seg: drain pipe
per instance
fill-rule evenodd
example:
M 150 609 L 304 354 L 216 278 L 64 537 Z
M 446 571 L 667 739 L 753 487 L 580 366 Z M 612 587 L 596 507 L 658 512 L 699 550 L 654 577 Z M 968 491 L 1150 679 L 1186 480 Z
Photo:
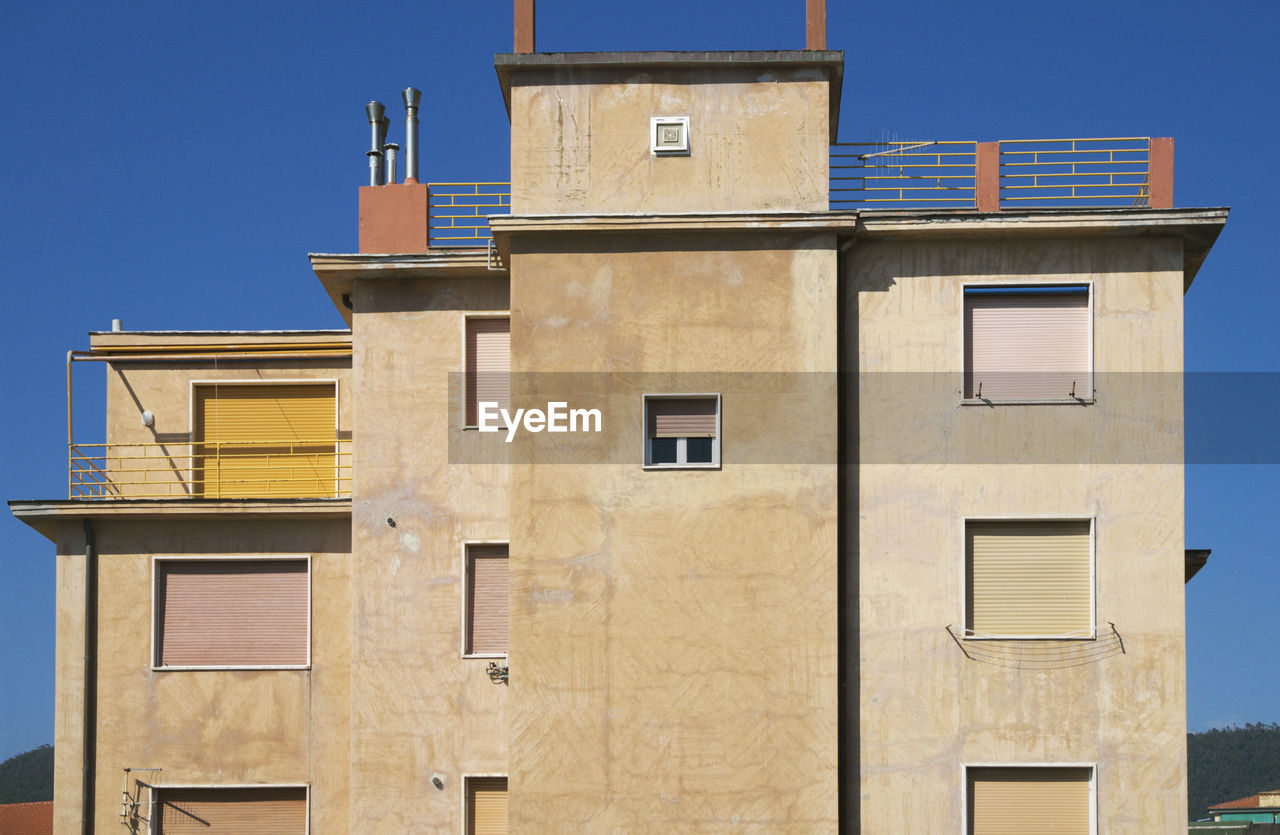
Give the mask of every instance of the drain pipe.
M 83 731 L 82 794 L 82 816 L 81 829 L 82 835 L 91 835 L 94 831 L 96 747 L 98 589 L 98 558 L 91 521 L 84 518 L 83 525 L 85 541 L 85 581 Z

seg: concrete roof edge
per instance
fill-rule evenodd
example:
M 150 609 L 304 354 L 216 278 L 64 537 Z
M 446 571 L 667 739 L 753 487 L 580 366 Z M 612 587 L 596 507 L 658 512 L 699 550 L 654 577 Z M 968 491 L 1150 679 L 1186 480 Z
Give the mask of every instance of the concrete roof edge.
M 189 498 L 185 499 L 38 500 L 11 500 L 7 502 L 13 516 L 51 540 L 55 539 L 57 523 L 63 521 L 100 518 L 119 519 L 148 519 L 163 518 L 184 519 L 233 515 L 239 517 L 310 518 L 330 516 L 350 516 L 351 499 L 256 499 L 210 500 Z

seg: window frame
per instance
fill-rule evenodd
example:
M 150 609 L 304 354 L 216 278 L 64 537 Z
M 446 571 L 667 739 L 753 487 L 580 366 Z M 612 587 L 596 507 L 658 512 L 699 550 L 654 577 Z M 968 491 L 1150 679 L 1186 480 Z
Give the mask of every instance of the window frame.
M 721 444 L 722 438 L 723 404 L 722 394 L 717 392 L 666 392 L 662 393 L 642 393 L 642 464 L 644 470 L 717 470 L 722 468 Z M 687 462 L 687 442 L 687 438 L 677 438 L 677 457 L 686 459 L 672 463 L 652 463 L 651 440 L 648 434 L 648 425 L 649 401 L 654 400 L 680 400 L 683 399 L 697 399 L 714 400 L 716 423 L 715 435 L 712 439 L 712 462 Z
M 1052 405 L 1094 405 L 1097 401 L 1094 385 L 1096 379 L 1095 356 L 1095 281 L 1091 279 L 1072 281 L 1022 278 L 1008 284 L 988 281 L 962 281 L 960 295 L 959 340 L 961 359 L 960 384 L 957 389 L 962 406 Z M 1088 377 L 1085 389 L 1087 396 L 1052 398 L 1019 398 L 999 399 L 968 397 L 965 391 L 965 377 L 970 361 L 965 345 L 965 295 L 970 289 L 986 291 L 995 296 L 1001 291 L 1007 291 L 1011 294 L 1023 289 L 1037 289 L 1049 287 L 1074 288 L 1086 287 L 1088 327 Z
M 1089 769 L 1089 815 L 1090 835 L 1098 835 L 1097 789 L 1098 767 L 1097 762 L 980 762 L 965 762 L 961 764 L 961 797 L 960 826 L 955 830 L 966 835 L 972 835 L 969 826 L 969 770 L 990 769 L 1031 769 L 1036 768 Z
M 468 400 L 467 393 L 469 378 L 467 371 L 468 343 L 467 336 L 468 322 L 473 319 L 498 319 L 505 318 L 508 323 L 508 338 L 510 334 L 510 325 L 511 315 L 510 310 L 494 310 L 490 311 L 468 311 L 461 316 L 461 334 L 462 386 L 459 400 L 461 412 L 458 417 L 458 426 L 465 430 L 479 431 L 479 424 L 467 424 L 467 414 Z M 510 360 L 507 371 L 510 375 Z
M 461 800 L 460 832 L 464 835 L 472 835 L 469 811 L 470 785 L 472 781 L 477 780 L 496 779 L 500 778 L 507 781 L 508 803 L 510 795 L 509 773 L 483 772 L 466 772 L 461 775 L 462 785 Z
M 1097 557 L 1096 553 L 1097 515 L 1077 516 L 1056 514 L 1052 515 L 1011 515 L 965 516 L 960 521 L 960 585 L 961 589 L 960 614 L 961 634 L 964 641 L 1096 641 L 1098 637 L 1097 594 Z M 968 605 L 970 597 L 968 557 L 968 523 L 1005 522 L 1082 522 L 1089 521 L 1089 541 L 1090 635 L 1030 635 L 990 636 L 969 634 Z
M 311 783 L 268 783 L 250 784 L 246 783 L 228 784 L 186 783 L 172 783 L 152 784 L 139 781 L 148 788 L 148 809 L 154 810 L 161 797 L 164 790 L 263 789 L 292 789 L 303 788 L 305 795 L 305 833 L 310 833 L 311 789 Z M 156 835 L 156 816 L 153 811 L 147 815 L 147 835 Z
M 510 540 L 466 540 L 462 545 L 461 623 L 460 648 L 460 657 L 464 659 L 478 659 L 491 660 L 509 658 L 509 634 L 508 638 L 508 652 L 498 653 L 482 653 L 468 652 L 472 625 L 470 621 L 470 582 L 473 562 L 470 552 L 471 546 L 492 546 L 507 545 L 508 577 L 510 569 Z M 508 613 L 508 633 L 510 621 L 510 613 Z M 511 590 L 508 584 L 508 597 Z
M 313 560 L 311 554 L 265 554 L 261 555 L 215 554 L 198 554 L 188 555 L 158 554 L 151 557 L 150 602 L 150 669 L 154 672 L 180 672 L 222 670 L 248 670 L 269 671 L 310 670 L 313 662 L 313 620 L 314 592 Z M 307 632 L 306 636 L 307 658 L 306 663 L 301 665 L 249 665 L 243 664 L 221 665 L 160 665 L 158 626 L 158 562 L 214 562 L 227 561 L 250 562 L 277 561 L 305 561 L 307 569 Z M 244 786 L 228 786 L 228 788 L 241 788 Z M 184 788 L 203 788 L 195 785 Z

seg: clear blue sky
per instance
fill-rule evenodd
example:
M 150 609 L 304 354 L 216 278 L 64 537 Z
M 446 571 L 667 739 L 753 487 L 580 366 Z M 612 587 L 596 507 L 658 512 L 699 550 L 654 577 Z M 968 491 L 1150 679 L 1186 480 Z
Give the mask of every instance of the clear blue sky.
M 306 252 L 350 252 L 356 249 L 356 189 L 366 178 L 364 103 L 378 97 L 400 119 L 398 91 L 410 83 L 424 90 L 422 168 L 426 180 L 506 180 L 509 132 L 491 56 L 511 49 L 511 2 L 230 2 L 213 3 L 8 3 L 0 14 L 0 186 L 0 235 L 4 281 L 0 497 L 65 498 L 64 353 L 118 316 L 128 329 L 323 328 L 343 326 L 307 265 Z M 1233 216 L 1186 300 L 1186 356 L 1190 370 L 1280 372 L 1280 291 L 1270 250 L 1280 218 L 1273 144 L 1279 135 L 1280 3 L 902 3 L 830 1 L 828 45 L 847 53 L 840 138 L 991 139 L 1079 136 L 1176 136 L 1176 204 L 1233 207 Z M 1188 588 L 1189 726 L 1280 720 L 1280 671 L 1274 651 L 1280 583 L 1280 467 L 1274 454 L 1266 464 L 1188 468 L 1188 546 L 1214 548 L 1211 563 Z M 648 0 L 644 3 L 541 0 L 537 43 L 542 51 L 801 48 L 804 0 Z M 51 544 L 5 513 L 0 519 L 0 758 L 53 740 L 54 562 Z M 100 396 L 95 369 L 78 369 L 79 398 Z M 1198 422 L 1196 431 L 1234 433 L 1226 418 Z M 82 435 L 102 427 L 85 419 Z

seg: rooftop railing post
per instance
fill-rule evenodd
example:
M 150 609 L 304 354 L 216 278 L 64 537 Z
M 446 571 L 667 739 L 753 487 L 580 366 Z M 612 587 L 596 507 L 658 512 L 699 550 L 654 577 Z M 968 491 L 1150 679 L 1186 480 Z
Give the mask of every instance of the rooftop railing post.
M 1173 208 L 1174 166 L 1174 139 L 1170 137 L 1154 137 L 1149 140 L 1148 157 L 1148 205 L 1152 208 Z
M 979 212 L 1000 212 L 1000 199 L 999 142 L 980 142 L 976 144 L 975 165 L 975 199 L 976 207 Z
M 806 50 L 826 50 L 826 0 L 806 0 Z
M 535 0 L 514 0 L 514 53 L 532 53 L 536 52 L 535 39 Z

